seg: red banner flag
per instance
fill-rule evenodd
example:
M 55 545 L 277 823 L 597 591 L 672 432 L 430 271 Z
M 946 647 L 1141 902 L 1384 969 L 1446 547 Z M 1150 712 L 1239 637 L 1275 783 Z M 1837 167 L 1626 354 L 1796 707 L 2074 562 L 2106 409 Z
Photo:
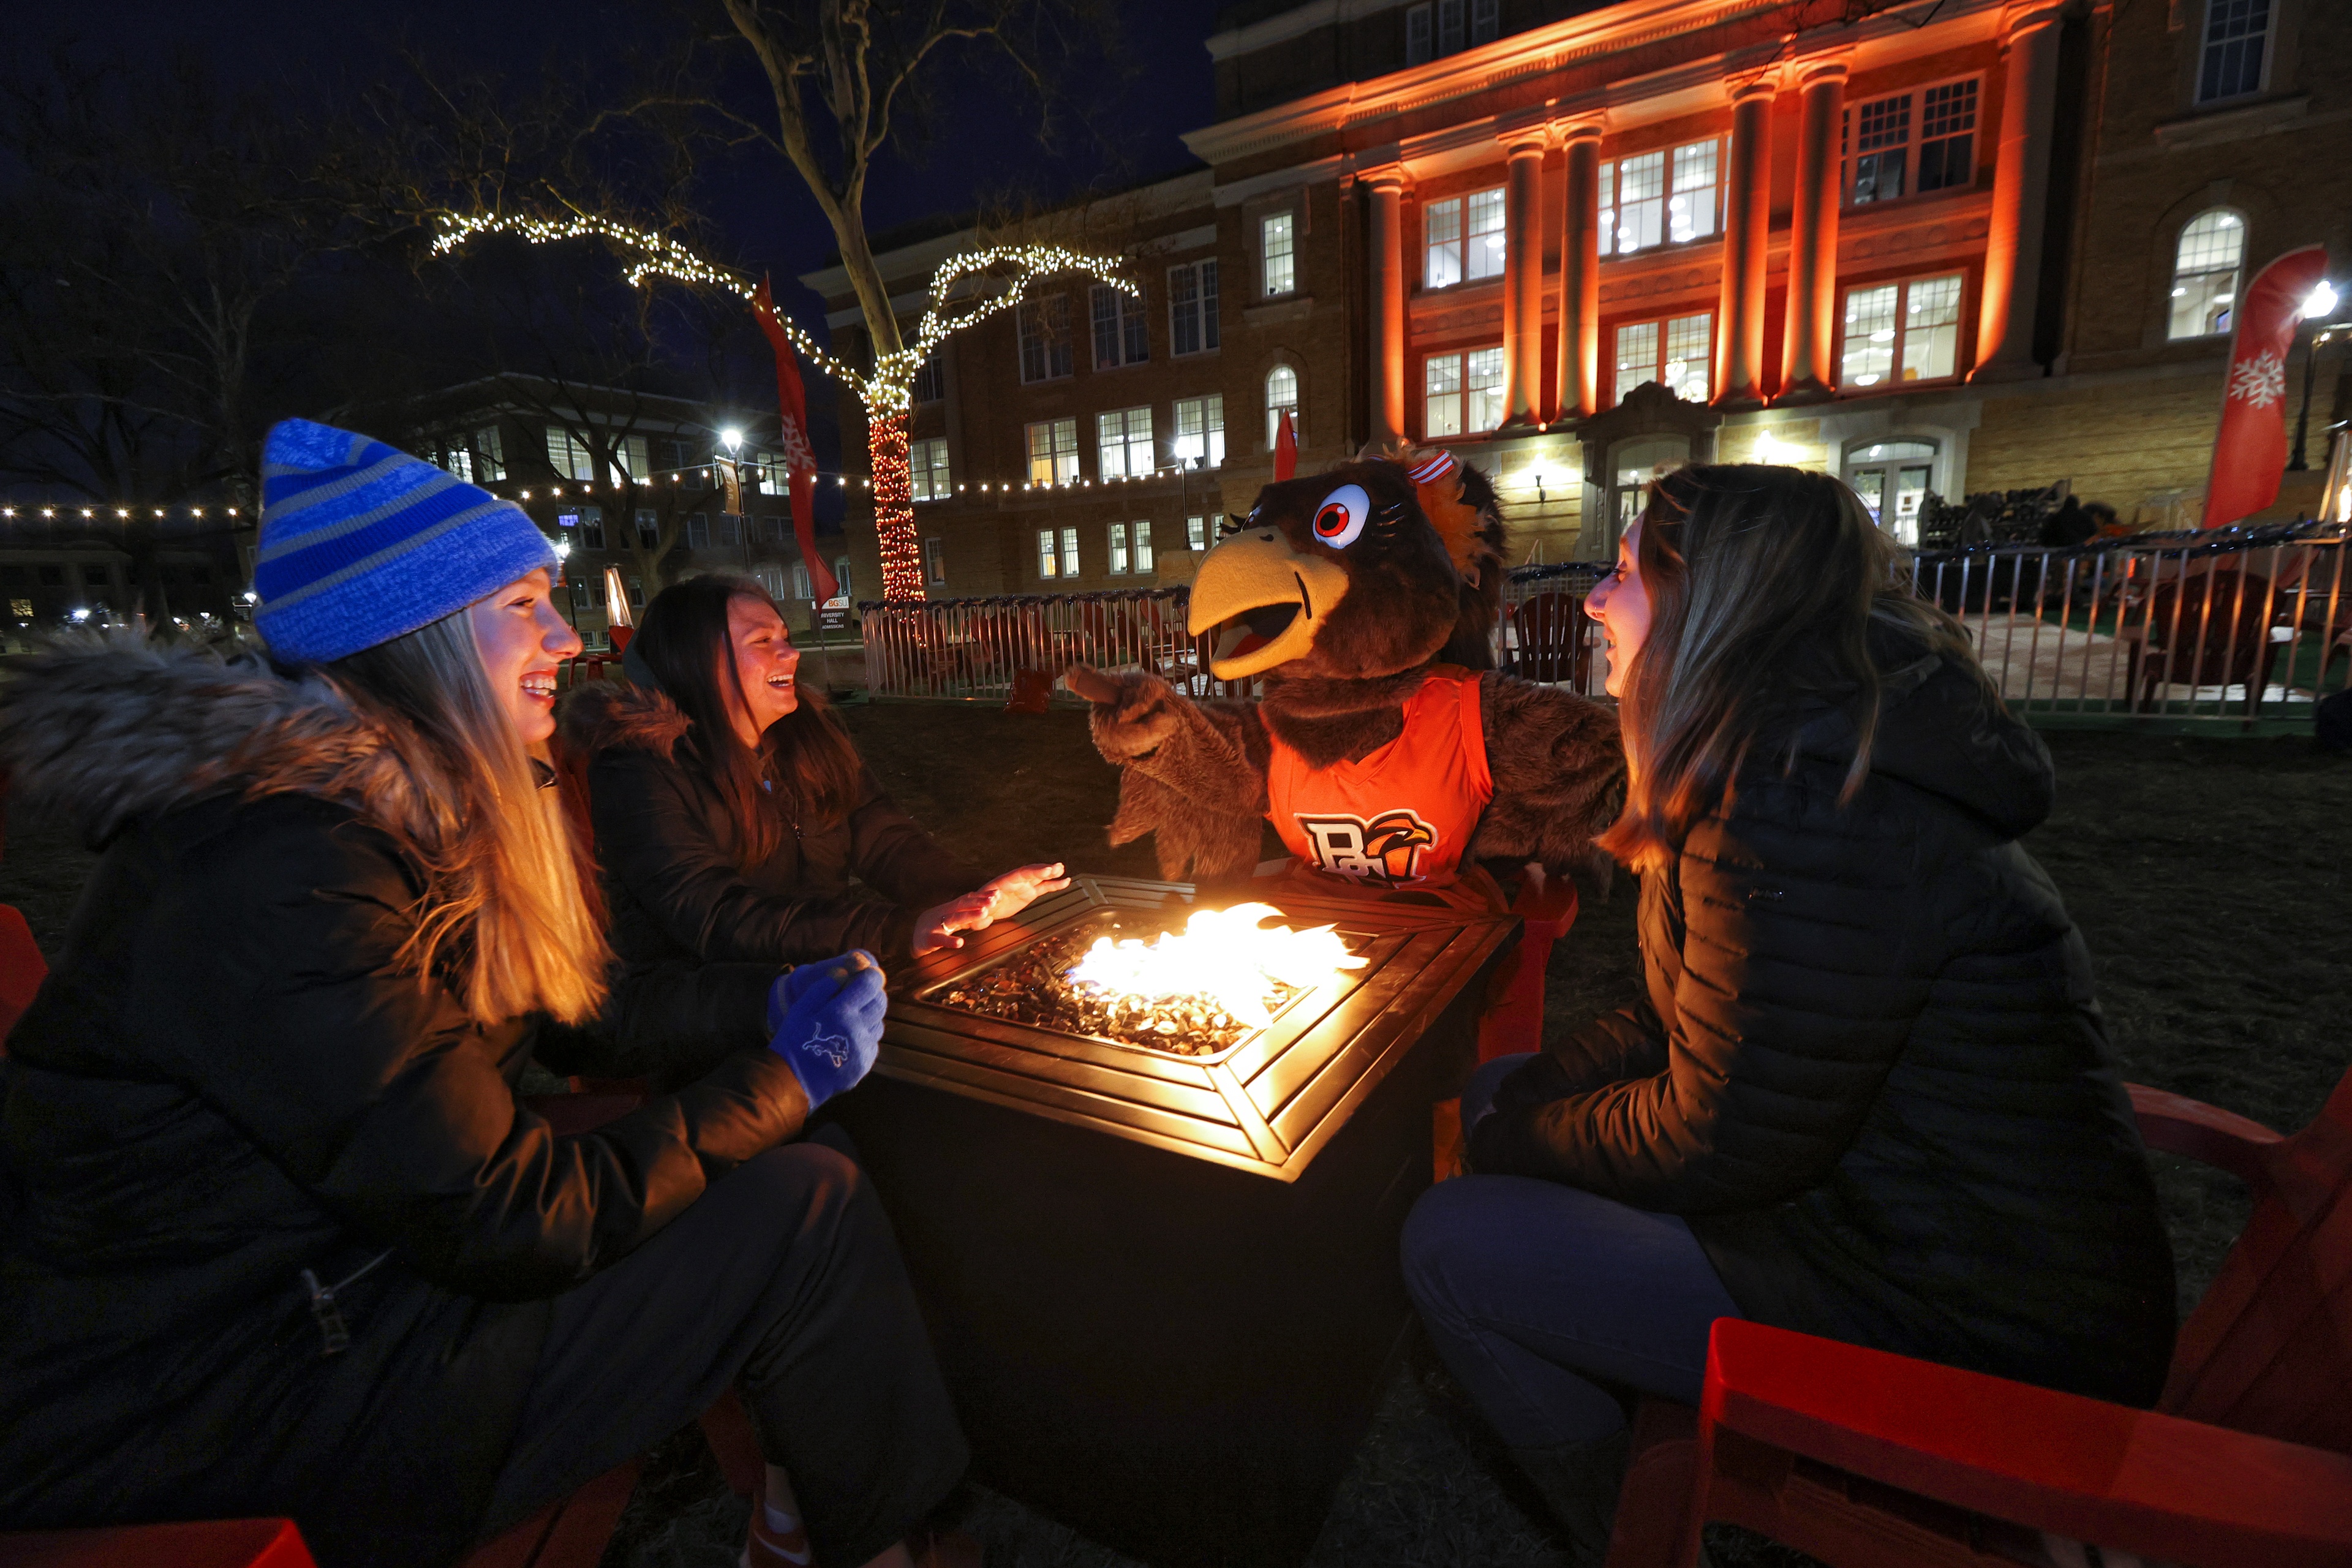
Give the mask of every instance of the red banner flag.
M 824 602 L 838 595 L 837 582 L 815 548 L 812 503 L 816 475 L 815 458 L 808 433 L 805 392 L 797 360 L 772 300 L 768 281 L 764 277 L 755 294 L 755 314 L 771 342 L 777 365 L 782 439 L 795 537 L 817 601 Z
M 2289 252 L 2265 266 L 2234 304 L 2231 345 L 2222 404 L 2200 526 L 2211 528 L 2234 524 L 2270 505 L 2276 498 L 2287 457 L 2285 363 L 2306 299 L 2325 278 L 2327 258 L 2325 247 L 2314 245 Z
M 1276 482 L 1284 482 L 1295 477 L 1297 460 L 1297 443 L 1290 411 L 1285 407 L 1279 415 L 1274 454 L 1274 478 Z

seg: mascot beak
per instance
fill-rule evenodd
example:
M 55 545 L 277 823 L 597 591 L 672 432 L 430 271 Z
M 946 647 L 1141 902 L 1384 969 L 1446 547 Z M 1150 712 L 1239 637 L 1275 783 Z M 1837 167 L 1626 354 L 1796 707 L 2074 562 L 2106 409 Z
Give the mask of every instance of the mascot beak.
M 1217 678 L 1230 679 L 1251 676 L 1304 657 L 1348 590 L 1349 580 L 1347 570 L 1332 558 L 1296 552 L 1278 528 L 1248 529 L 1217 544 L 1203 558 L 1190 595 L 1189 629 L 1196 637 L 1216 630 L 1210 668 Z

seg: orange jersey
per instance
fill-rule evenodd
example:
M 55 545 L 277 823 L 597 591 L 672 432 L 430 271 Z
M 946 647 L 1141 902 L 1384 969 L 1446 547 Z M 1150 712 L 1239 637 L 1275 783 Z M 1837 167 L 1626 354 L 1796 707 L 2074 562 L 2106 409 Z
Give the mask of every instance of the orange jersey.
M 1269 818 L 1298 864 L 1377 888 L 1448 885 L 1457 878 L 1477 821 L 1494 792 L 1483 735 L 1479 674 L 1453 666 L 1435 666 L 1403 708 L 1403 731 L 1397 738 L 1364 758 L 1315 770 L 1295 751 L 1273 737 L 1268 776 Z

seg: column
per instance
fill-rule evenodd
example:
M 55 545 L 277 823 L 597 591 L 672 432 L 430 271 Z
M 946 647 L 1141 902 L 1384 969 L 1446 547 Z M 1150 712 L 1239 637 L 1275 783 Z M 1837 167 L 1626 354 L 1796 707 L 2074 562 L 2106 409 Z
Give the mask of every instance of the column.
M 1538 428 L 1542 423 L 1541 329 L 1543 282 L 1543 247 L 1541 231 L 1541 167 L 1549 138 L 1544 126 L 1516 128 L 1504 137 L 1508 157 L 1506 199 L 1506 249 L 1504 291 L 1504 351 L 1506 375 L 1503 429 L 1518 431 Z
M 1732 127 L 1727 169 L 1723 268 L 1718 321 L 1719 363 L 1716 405 L 1730 410 L 1761 407 L 1770 185 L 1770 121 L 1777 83 L 1769 72 L 1764 78 L 1734 89 Z
M 2042 374 L 2032 352 L 2047 208 L 2061 17 L 2059 6 L 2043 5 L 2015 7 L 2006 16 L 2002 106 L 1972 380 L 2032 377 Z
M 1370 196 L 1370 412 L 1372 440 L 1383 447 L 1401 442 L 1405 435 L 1404 349 L 1405 321 L 1402 223 L 1402 171 L 1392 167 L 1362 177 Z
M 1566 174 L 1559 332 L 1557 424 L 1589 416 L 1597 411 L 1599 323 L 1597 229 L 1598 175 L 1601 125 L 1596 120 L 1570 125 L 1565 132 Z
M 1783 381 L 1779 404 L 1808 404 L 1828 400 L 1835 384 L 1835 366 L 1829 361 L 1834 340 L 1837 236 L 1842 194 L 1840 188 L 1843 91 L 1848 66 L 1840 59 L 1807 67 L 1801 78 L 1801 123 L 1789 270 Z

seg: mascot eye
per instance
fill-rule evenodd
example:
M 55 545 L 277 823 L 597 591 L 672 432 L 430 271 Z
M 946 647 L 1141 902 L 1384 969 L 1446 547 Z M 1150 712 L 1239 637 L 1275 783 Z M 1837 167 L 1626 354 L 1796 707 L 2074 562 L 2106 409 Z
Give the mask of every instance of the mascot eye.
M 1346 484 L 1328 494 L 1314 516 L 1314 532 L 1318 541 L 1335 549 L 1343 549 L 1353 543 L 1363 531 L 1370 509 L 1369 499 L 1364 489 L 1357 484 Z

